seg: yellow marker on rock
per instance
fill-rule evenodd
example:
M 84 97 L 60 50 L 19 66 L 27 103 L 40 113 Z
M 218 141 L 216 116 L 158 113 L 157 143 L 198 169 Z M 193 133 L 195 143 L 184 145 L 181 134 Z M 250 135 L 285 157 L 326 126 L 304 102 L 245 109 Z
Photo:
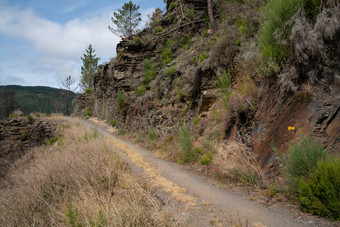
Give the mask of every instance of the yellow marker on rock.
M 294 130 L 295 130 L 295 127 L 293 126 L 291 127 L 290 125 L 288 128 L 289 131 Z

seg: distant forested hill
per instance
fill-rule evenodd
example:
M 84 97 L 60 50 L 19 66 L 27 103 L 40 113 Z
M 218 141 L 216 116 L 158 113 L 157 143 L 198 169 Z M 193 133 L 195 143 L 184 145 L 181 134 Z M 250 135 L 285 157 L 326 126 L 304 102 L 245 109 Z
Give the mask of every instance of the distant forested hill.
M 23 86 L 11 85 L 6 86 L 0 86 L 0 118 L 7 117 L 15 110 L 20 109 L 26 116 L 32 112 L 37 112 L 49 114 L 54 113 L 67 113 L 66 109 L 67 97 L 68 93 L 70 98 L 69 103 L 70 113 L 72 113 L 72 107 L 71 102 L 76 96 L 76 94 L 65 90 L 48 87 L 38 86 L 33 87 L 29 86 L 25 87 Z

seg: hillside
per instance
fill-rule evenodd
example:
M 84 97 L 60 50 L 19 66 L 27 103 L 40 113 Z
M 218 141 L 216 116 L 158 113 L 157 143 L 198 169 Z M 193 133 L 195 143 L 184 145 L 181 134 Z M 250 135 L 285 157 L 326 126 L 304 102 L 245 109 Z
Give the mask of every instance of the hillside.
M 328 155 L 339 155 L 340 145 L 340 45 L 340 13 L 339 3 L 335 1 L 314 4 L 310 1 L 269 1 L 213 1 L 214 14 L 218 25 L 218 31 L 212 31 L 208 17 L 206 1 L 184 0 L 168 0 L 167 11 L 160 20 L 136 35 L 124 38 L 117 46 L 117 57 L 110 62 L 100 66 L 94 78 L 94 91 L 90 94 L 82 94 L 77 97 L 74 110 L 76 115 L 96 117 L 105 120 L 117 129 L 119 134 L 128 134 L 136 141 L 140 141 L 157 150 L 162 157 L 188 165 L 204 174 L 229 184 L 242 184 L 248 187 L 265 188 L 270 195 L 287 190 L 287 180 L 283 174 L 287 169 L 287 161 L 299 142 L 310 150 L 320 148 L 322 157 L 325 148 Z M 308 172 L 297 176 L 303 180 L 309 177 Z M 330 214 L 321 213 L 316 206 L 314 213 L 325 216 Z M 317 160 L 312 165 L 316 168 Z M 294 179 L 296 186 L 299 179 Z M 314 160 L 308 156 L 307 161 Z M 275 196 L 269 196 L 273 201 Z
M 26 115 L 35 112 L 50 114 L 53 113 L 62 113 L 66 114 L 66 97 L 67 91 L 60 89 L 53 88 L 49 87 L 37 86 L 26 86 L 9 85 L 7 86 L 0 86 L 0 93 L 1 99 L 0 104 L 2 107 L 0 118 L 7 118 L 13 111 L 18 109 L 22 111 Z M 71 101 L 76 97 L 76 93 L 70 92 L 70 98 L 69 105 L 72 109 Z M 10 92 L 14 92 L 14 97 L 4 97 L 5 91 Z M 7 100 L 9 102 L 6 104 Z

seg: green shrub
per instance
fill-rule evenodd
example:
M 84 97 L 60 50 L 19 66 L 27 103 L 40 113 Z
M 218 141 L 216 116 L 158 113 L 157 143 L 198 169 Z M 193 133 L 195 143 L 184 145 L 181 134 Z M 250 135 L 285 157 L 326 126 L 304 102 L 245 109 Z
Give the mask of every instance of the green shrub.
M 85 91 L 86 94 L 91 94 L 93 90 L 90 88 L 86 88 Z
M 264 20 L 261 24 L 261 32 L 259 36 L 259 42 L 263 57 L 272 57 L 279 63 L 281 62 L 290 54 L 291 50 L 289 42 L 289 37 L 291 32 L 292 24 L 288 24 L 292 17 L 297 11 L 301 6 L 303 2 L 302 0 L 269 0 L 267 4 L 264 9 Z
M 168 16 L 168 20 L 171 22 L 173 22 L 175 18 L 175 14 L 172 14 Z
M 83 112 L 83 113 L 82 117 L 86 119 L 90 118 L 91 116 L 91 110 L 88 108 L 86 108 Z
M 125 103 L 126 99 L 124 93 L 121 91 L 119 91 L 116 96 L 116 107 L 118 112 L 120 112 L 122 109 Z
M 110 122 L 110 124 L 113 128 L 114 126 L 115 128 L 116 122 L 113 118 Z
M 35 113 L 36 118 L 37 117 L 41 117 L 41 115 L 38 111 L 37 113 Z
M 32 116 L 28 116 L 27 119 L 28 119 L 28 123 L 32 125 L 35 121 L 35 120 Z
M 171 49 L 170 50 L 170 45 L 172 42 L 172 40 L 170 39 L 168 39 L 165 44 L 161 52 L 160 57 L 162 66 L 164 66 L 171 62 L 173 59 L 172 57 L 173 53 Z
M 196 116 L 192 119 L 193 125 L 198 125 L 200 123 L 201 119 L 201 117 L 200 116 Z
M 164 74 L 164 76 L 169 77 L 175 75 L 176 71 L 174 66 L 171 66 L 167 68 Z
M 180 39 L 179 43 L 182 48 L 185 49 L 185 50 L 190 48 L 190 46 L 191 36 L 187 34 L 185 35 Z
M 148 139 L 152 141 L 155 141 L 158 137 L 158 135 L 156 131 L 152 130 L 151 129 L 148 133 Z
M 157 73 L 156 68 L 157 70 L 157 65 L 149 59 L 146 59 L 144 63 L 144 67 L 143 74 L 144 82 L 143 80 L 144 85 L 145 85 L 149 84 L 152 80 L 156 78 Z
M 47 143 L 47 145 L 52 145 L 59 139 L 57 137 L 53 137 L 49 139 Z
M 184 127 L 180 129 L 179 134 L 179 142 L 181 149 L 181 151 L 179 157 L 179 162 L 182 164 L 192 161 L 196 160 L 198 156 L 198 155 L 194 150 L 192 146 L 192 139 L 189 126 L 185 125 Z
M 200 160 L 200 164 L 203 165 L 208 165 L 212 163 L 213 157 L 212 153 L 210 152 L 209 152 L 203 156 Z
M 20 140 L 23 141 L 27 141 L 29 138 L 29 134 L 30 133 L 26 132 L 20 136 Z
M 228 110 L 228 105 L 231 94 L 230 85 L 231 87 L 231 75 L 229 71 L 227 72 L 224 70 L 222 74 L 218 75 L 217 78 L 219 83 L 220 91 L 222 95 L 223 102 L 226 109 L 227 108 Z
M 118 135 L 124 135 L 125 133 L 125 129 L 123 128 L 119 128 L 118 131 Z
M 153 29 L 153 34 L 155 34 L 163 32 L 164 30 L 162 26 L 159 25 L 157 26 Z
M 143 84 L 141 85 L 140 86 L 136 88 L 135 93 L 137 96 L 142 96 L 144 94 L 145 90 L 145 85 Z
M 316 168 L 318 161 L 325 158 L 326 154 L 325 150 L 322 145 L 318 141 L 311 137 L 307 137 L 303 136 L 300 143 L 295 140 L 293 140 L 290 144 L 288 149 L 289 153 L 289 157 L 287 158 L 286 169 L 288 176 L 289 183 L 293 186 L 292 190 L 295 190 L 296 184 L 298 180 L 302 177 L 307 177 L 312 170 Z
M 309 213 L 330 218 L 332 220 L 340 220 L 340 157 L 328 157 L 327 159 L 321 160 L 317 164 L 316 169 L 310 171 L 309 177 L 305 179 L 301 177 L 298 183 L 298 190 L 299 200 L 303 209 Z
M 16 116 L 13 114 L 9 114 L 9 118 L 14 118 Z
M 199 57 L 198 61 L 201 62 L 202 62 L 210 57 L 204 52 L 202 52 Z
M 239 32 L 245 35 L 248 35 L 249 34 L 250 22 L 249 20 L 240 18 L 236 18 L 235 20 L 235 24 L 238 28 Z
M 134 39 L 134 43 L 139 44 L 143 43 L 142 42 L 141 38 L 139 37 L 135 37 Z
M 168 7 L 168 11 L 172 11 L 174 9 L 178 6 L 178 2 L 174 1 L 173 3 L 172 1 Z
M 194 18 L 194 13 L 195 13 L 193 8 L 190 7 L 186 9 L 186 15 L 187 17 L 191 22 Z
M 202 154 L 203 152 L 203 148 L 199 146 L 195 146 L 197 147 L 194 147 L 194 152 L 198 154 Z

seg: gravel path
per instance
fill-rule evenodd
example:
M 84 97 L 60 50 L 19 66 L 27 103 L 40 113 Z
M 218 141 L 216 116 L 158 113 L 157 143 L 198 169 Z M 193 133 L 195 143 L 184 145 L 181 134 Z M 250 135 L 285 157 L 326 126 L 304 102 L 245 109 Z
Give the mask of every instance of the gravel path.
M 222 189 L 211 183 L 204 177 L 184 169 L 181 165 L 154 157 L 151 151 L 147 151 L 138 147 L 130 142 L 117 137 L 108 131 L 109 128 L 90 121 L 74 118 L 66 118 L 69 120 L 75 121 L 87 126 L 95 128 L 107 138 L 117 150 L 117 151 L 128 163 L 134 172 L 149 177 L 151 182 L 158 188 L 158 192 L 162 190 L 169 194 L 180 202 L 177 206 L 182 212 L 186 212 L 185 216 L 188 220 L 188 226 L 230 226 L 240 223 L 244 226 L 276 226 L 280 227 L 289 226 L 337 226 L 337 223 L 331 223 L 326 220 L 307 215 L 301 216 L 288 211 L 289 209 L 282 207 L 269 207 L 250 200 L 225 189 Z

